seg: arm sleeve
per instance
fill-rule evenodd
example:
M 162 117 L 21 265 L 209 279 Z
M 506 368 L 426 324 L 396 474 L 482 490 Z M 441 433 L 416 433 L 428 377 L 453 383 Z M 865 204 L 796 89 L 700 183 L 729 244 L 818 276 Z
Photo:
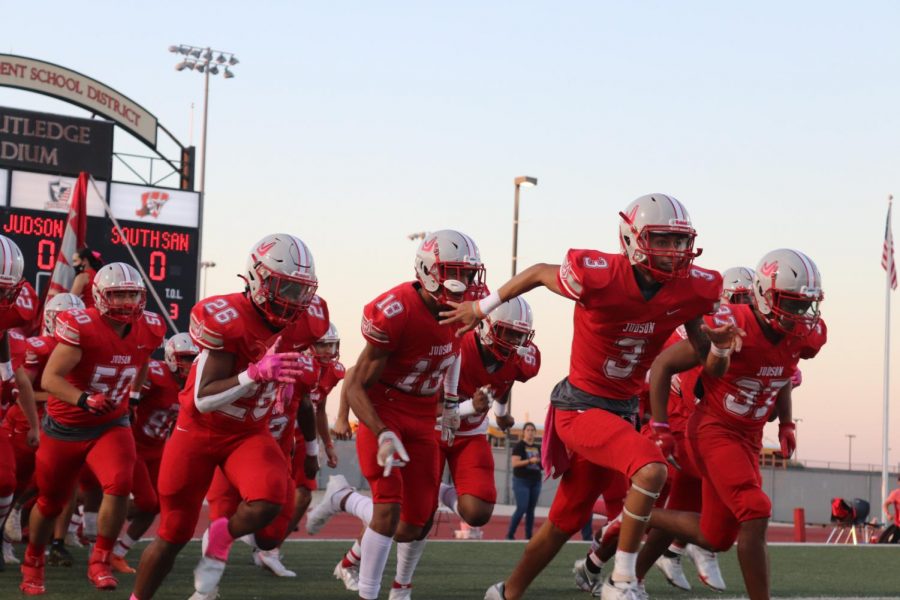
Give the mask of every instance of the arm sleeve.
M 461 354 L 457 354 L 453 363 L 449 368 L 446 373 L 443 384 L 444 390 L 444 396 L 458 396 L 458 387 L 461 369 Z
M 198 397 L 199 383 L 195 383 L 194 388 L 194 402 L 195 406 L 200 413 L 208 413 L 230 404 L 241 398 L 249 391 L 255 388 L 257 384 L 252 382 L 244 384 L 240 384 L 216 394 Z M 209 355 L 209 350 L 203 349 L 199 355 L 196 370 L 198 379 L 202 372 L 206 361 Z

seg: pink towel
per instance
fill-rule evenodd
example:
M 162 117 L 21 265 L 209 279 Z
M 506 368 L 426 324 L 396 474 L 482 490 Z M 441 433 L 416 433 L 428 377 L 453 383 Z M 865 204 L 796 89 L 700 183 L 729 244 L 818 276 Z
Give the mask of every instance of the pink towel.
M 568 450 L 563 442 L 558 435 L 555 426 L 555 408 L 551 405 L 548 410 L 545 420 L 544 429 L 544 434 L 542 442 L 542 465 L 545 471 L 545 478 L 559 478 L 568 470 L 570 463 L 570 458 Z

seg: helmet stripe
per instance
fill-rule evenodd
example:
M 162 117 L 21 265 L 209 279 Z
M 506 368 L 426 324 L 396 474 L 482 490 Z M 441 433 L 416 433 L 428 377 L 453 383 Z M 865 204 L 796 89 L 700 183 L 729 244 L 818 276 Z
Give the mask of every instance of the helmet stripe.
M 476 253 L 475 249 L 476 247 L 474 241 L 470 237 L 463 233 L 459 232 L 461 236 L 465 240 L 467 247 L 467 256 L 471 258 L 475 258 Z
M 818 288 L 819 284 L 817 280 L 815 267 L 812 265 L 811 261 L 807 256 L 800 252 L 792 249 L 791 252 L 798 256 L 807 272 L 807 286 L 813 288 Z
M 9 246 L 8 240 L 4 235 L 0 241 L 2 241 L 3 263 L 3 272 L 4 274 L 8 273 L 11 269 L 11 254 Z

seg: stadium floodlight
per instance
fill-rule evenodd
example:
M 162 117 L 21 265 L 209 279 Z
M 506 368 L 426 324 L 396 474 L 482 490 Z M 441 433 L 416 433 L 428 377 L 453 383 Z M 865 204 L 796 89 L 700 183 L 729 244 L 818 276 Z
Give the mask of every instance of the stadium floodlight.
M 229 79 L 234 77 L 234 73 L 232 72 L 226 67 L 224 71 L 223 76 L 225 79 Z
M 201 73 L 203 73 L 206 67 L 205 64 L 201 63 L 197 65 L 195 69 L 196 70 Z
M 210 61 L 212 57 L 212 53 L 210 49 L 206 49 L 206 51 L 202 54 L 202 58 L 207 61 Z
M 189 53 L 192 56 L 196 58 L 200 58 L 201 54 L 201 49 L 199 48 L 192 48 Z
M 179 47 L 174 45 L 170 45 L 168 48 L 168 51 L 174 53 L 178 53 L 179 51 Z
M 197 63 L 193 61 L 187 60 L 189 61 L 185 61 L 187 69 L 194 70 L 197 65 Z
M 177 71 L 181 71 L 185 69 L 186 65 L 186 61 L 181 61 L 174 66 Z
M 221 52 L 216 59 L 216 63 L 217 62 L 220 64 L 227 62 L 225 57 Z
M 219 71 L 218 67 L 214 64 L 209 67 L 209 71 L 212 75 L 216 75 L 220 72 Z
M 529 176 L 519 176 L 514 179 L 515 190 L 514 199 L 513 234 L 512 257 L 512 275 L 515 276 L 517 272 L 517 250 L 518 236 L 519 214 L 519 195 L 521 187 L 532 187 L 537 185 L 537 178 Z
M 233 55 L 232 54 L 228 60 L 229 65 L 234 66 L 238 64 L 239 60 Z

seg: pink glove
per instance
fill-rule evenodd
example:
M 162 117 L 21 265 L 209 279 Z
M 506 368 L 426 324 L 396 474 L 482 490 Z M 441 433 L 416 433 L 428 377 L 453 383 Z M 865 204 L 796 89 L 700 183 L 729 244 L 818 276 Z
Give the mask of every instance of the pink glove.
M 286 406 L 288 406 L 295 391 L 295 387 L 293 383 L 282 383 L 277 386 L 276 394 L 276 398 L 273 409 L 273 414 L 278 415 L 283 414 Z
M 786 459 L 793 455 L 797 445 L 796 440 L 796 427 L 795 423 L 781 423 L 779 426 L 779 430 L 778 435 L 781 447 L 781 451 L 782 457 Z
M 101 415 L 109 413 L 116 408 L 116 402 L 102 393 L 89 394 L 85 391 L 79 399 L 77 405 L 81 408 L 95 415 Z
M 676 444 L 675 439 L 670 430 L 669 423 L 662 423 L 651 420 L 649 424 L 651 430 L 650 439 L 659 447 L 664 458 L 674 466 L 680 470 L 680 466 L 675 459 L 675 452 Z
M 282 338 L 278 337 L 262 358 L 255 363 L 249 364 L 246 371 L 249 378 L 258 383 L 265 382 L 294 383 L 297 376 L 301 374 L 300 361 L 300 354 L 295 352 L 280 353 L 276 352 Z
M 800 369 L 796 369 L 791 377 L 791 383 L 793 388 L 796 388 L 800 386 L 802 382 L 802 373 Z

